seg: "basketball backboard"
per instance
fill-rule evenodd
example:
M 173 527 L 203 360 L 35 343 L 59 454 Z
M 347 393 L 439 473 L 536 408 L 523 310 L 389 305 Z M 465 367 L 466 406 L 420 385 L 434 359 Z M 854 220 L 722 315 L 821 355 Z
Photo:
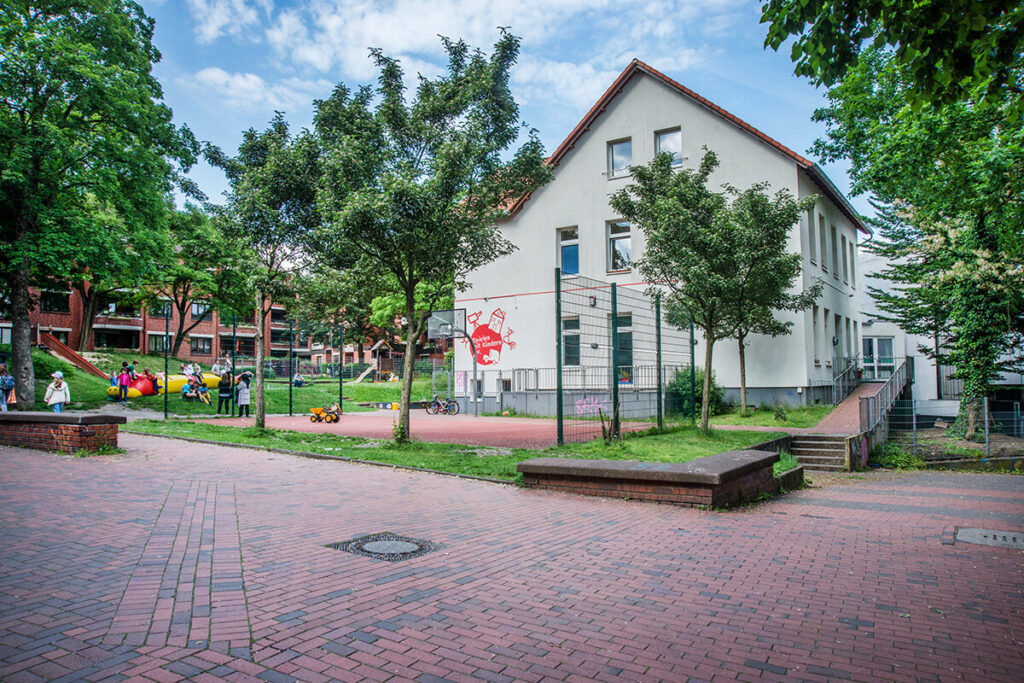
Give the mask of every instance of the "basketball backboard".
M 431 315 L 428 319 L 427 336 L 431 340 L 452 338 L 458 334 L 466 334 L 466 309 L 449 309 L 432 311 Z

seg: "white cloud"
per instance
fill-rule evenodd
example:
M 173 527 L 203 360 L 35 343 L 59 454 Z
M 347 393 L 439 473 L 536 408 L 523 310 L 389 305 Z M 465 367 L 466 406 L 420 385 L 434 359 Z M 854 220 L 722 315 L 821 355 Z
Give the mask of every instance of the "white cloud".
M 611 84 L 622 69 L 608 70 L 597 69 L 589 63 L 580 64 L 547 60 L 527 57 L 521 60 L 512 73 L 512 82 L 517 95 L 524 103 L 549 102 L 556 99 L 565 106 L 584 110 L 590 107 Z
M 179 79 L 180 84 L 187 87 L 199 88 L 218 97 L 228 109 L 246 113 L 277 110 L 287 110 L 307 106 L 315 98 L 327 98 L 334 84 L 324 79 L 308 80 L 297 78 L 290 78 L 274 83 L 269 83 L 257 74 L 249 73 L 230 73 L 218 67 L 209 67 L 201 70 L 188 79 Z
M 210 43 L 225 34 L 237 37 L 246 36 L 246 31 L 261 26 L 261 9 L 264 16 L 269 16 L 273 8 L 273 0 L 187 0 L 187 5 L 195 23 L 195 33 L 199 43 Z M 248 36 L 254 37 L 259 33 Z

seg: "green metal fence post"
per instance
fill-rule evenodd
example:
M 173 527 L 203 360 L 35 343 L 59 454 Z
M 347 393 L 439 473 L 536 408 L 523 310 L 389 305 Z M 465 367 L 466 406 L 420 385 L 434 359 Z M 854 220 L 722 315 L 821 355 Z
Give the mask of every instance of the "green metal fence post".
M 692 314 L 690 316 L 690 353 L 691 361 L 690 384 L 691 393 L 690 395 L 691 423 L 696 424 L 696 385 L 695 362 L 694 320 Z
M 236 363 L 237 363 L 237 314 L 233 314 L 232 337 L 231 372 L 230 376 L 232 384 L 231 389 L 231 414 L 234 415 L 236 411 L 237 405 L 235 390 L 238 375 Z
M 340 355 L 338 355 L 338 414 L 340 415 L 346 411 L 342 408 L 344 397 L 344 385 L 345 381 L 342 375 L 341 370 L 344 365 L 345 359 L 345 325 L 338 325 L 338 351 Z
M 663 398 L 662 340 L 661 331 L 661 293 L 657 292 L 655 297 L 656 337 L 657 388 L 656 386 L 657 402 L 657 424 L 659 429 L 663 429 L 664 425 Z
M 556 403 L 557 425 L 557 443 L 561 446 L 564 442 L 564 433 L 563 422 L 564 418 L 563 405 L 563 392 L 562 369 L 563 360 L 562 335 L 561 292 L 561 270 L 557 266 L 554 271 L 555 275 L 555 300 L 556 308 L 555 315 L 556 349 Z
M 619 437 L 619 391 L 618 362 L 619 350 L 617 310 L 617 284 L 611 283 L 611 322 L 612 340 L 611 387 L 612 397 L 611 414 L 612 422 L 612 433 L 614 437 Z
M 293 416 L 293 357 L 294 335 L 293 328 L 294 322 L 289 319 L 289 348 L 287 380 L 288 381 L 289 395 L 289 416 Z
M 169 349 L 170 343 L 169 330 L 170 308 L 165 302 L 165 332 L 164 339 L 165 353 L 164 376 L 164 419 L 168 420 L 169 400 L 168 388 L 169 370 Z

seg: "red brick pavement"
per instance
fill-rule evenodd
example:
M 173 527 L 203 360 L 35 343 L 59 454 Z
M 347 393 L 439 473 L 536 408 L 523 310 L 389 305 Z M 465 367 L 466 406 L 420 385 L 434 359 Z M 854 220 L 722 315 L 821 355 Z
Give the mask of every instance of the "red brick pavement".
M 1024 565 L 1020 551 L 966 544 L 944 545 L 956 525 L 1010 530 L 1024 528 L 1024 477 L 925 473 L 865 478 L 848 486 L 800 491 L 768 504 L 726 514 L 540 492 L 447 477 L 125 434 L 121 438 L 130 455 L 79 459 L 0 447 L 0 681 L 113 681 L 542 680 L 935 680 L 1018 681 L 1024 668 Z M 326 544 L 382 530 L 440 542 L 444 549 L 405 562 L 388 563 L 325 548 Z

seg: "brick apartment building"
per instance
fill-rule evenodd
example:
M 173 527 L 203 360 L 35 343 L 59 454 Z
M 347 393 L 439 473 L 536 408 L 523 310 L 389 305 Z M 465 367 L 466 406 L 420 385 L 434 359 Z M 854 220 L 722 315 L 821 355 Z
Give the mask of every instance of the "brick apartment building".
M 170 310 L 170 332 L 172 341 L 178 322 L 178 314 L 169 300 L 148 309 L 111 300 L 101 303 L 94 319 L 91 337 L 84 346 L 86 350 L 116 349 L 137 351 L 141 354 L 164 352 L 165 308 Z M 38 342 L 40 333 L 47 332 L 73 348 L 78 348 L 82 329 L 83 302 L 77 290 L 66 291 L 35 291 L 39 302 L 30 314 L 34 342 Z M 201 302 L 193 302 L 186 313 L 186 327 L 197 320 L 201 321 L 186 335 L 179 351 L 179 357 L 207 364 L 232 353 L 232 317 L 223 318 Z M 287 357 L 289 348 L 288 323 L 284 306 L 274 305 L 267 319 L 264 332 L 265 352 L 268 357 Z M 338 362 L 338 352 L 323 340 L 313 340 L 296 331 L 294 353 L 298 358 L 318 364 Z M 255 356 L 255 313 L 238 321 L 236 355 Z M 0 344 L 11 343 L 11 321 L 0 317 Z M 354 348 L 346 347 L 346 363 L 356 362 Z

